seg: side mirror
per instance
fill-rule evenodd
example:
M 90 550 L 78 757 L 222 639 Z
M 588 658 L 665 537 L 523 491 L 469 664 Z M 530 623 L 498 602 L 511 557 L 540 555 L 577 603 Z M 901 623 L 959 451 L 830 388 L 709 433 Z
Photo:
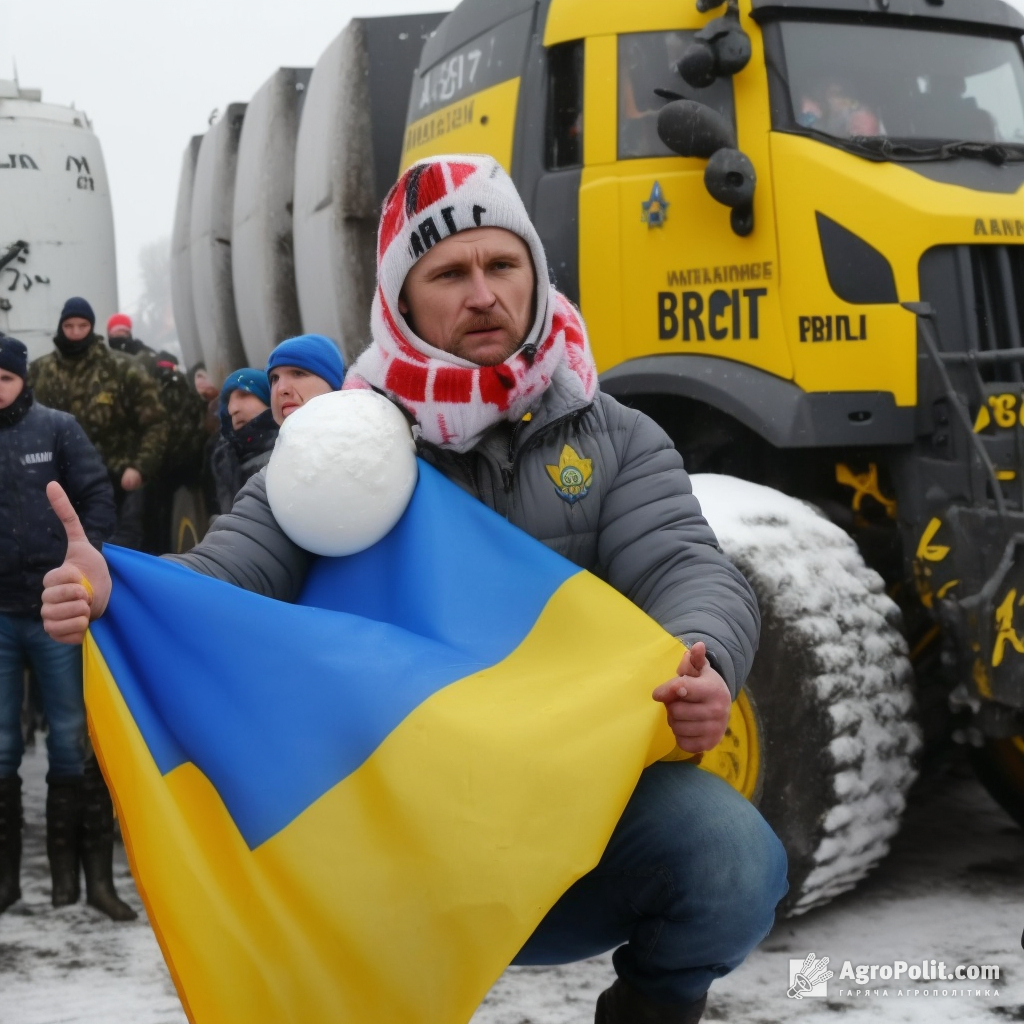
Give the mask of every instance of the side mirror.
M 737 207 L 752 202 L 756 185 L 756 172 L 749 158 L 739 150 L 724 148 L 715 153 L 708 162 L 704 178 L 706 187 L 711 196 L 721 204 L 731 207 Z
M 668 148 L 682 156 L 709 159 L 704 180 L 708 192 L 715 200 L 732 209 L 731 224 L 735 233 L 745 237 L 753 231 L 753 198 L 756 186 L 756 172 L 750 159 L 736 148 L 736 135 L 729 121 L 713 109 L 696 101 L 680 99 L 667 103 L 658 115 L 658 134 Z
M 707 105 L 691 100 L 676 100 L 669 103 L 659 112 L 657 126 L 659 137 L 667 147 L 681 156 L 709 158 L 720 149 L 736 147 L 735 132 L 728 120 Z
M 719 77 L 729 77 L 743 70 L 750 61 L 752 52 L 750 38 L 740 25 L 737 13 L 731 10 L 727 14 L 713 20 L 696 33 L 692 42 L 676 65 L 675 71 L 693 88 L 707 88 Z
M 751 40 L 747 33 L 737 25 L 731 28 L 716 39 L 714 44 L 718 62 L 719 73 L 723 76 L 732 76 L 743 70 L 750 61 L 752 54 Z
M 707 41 L 694 41 L 687 47 L 682 57 L 675 65 L 675 71 L 687 84 L 696 89 L 708 88 L 718 78 L 718 62 L 714 48 Z
M 710 195 L 718 202 L 732 209 L 731 225 L 735 233 L 741 236 L 749 235 L 753 229 L 753 201 L 756 185 L 756 174 L 753 164 L 747 156 L 737 149 L 722 148 L 710 158 L 704 176 L 705 186 Z

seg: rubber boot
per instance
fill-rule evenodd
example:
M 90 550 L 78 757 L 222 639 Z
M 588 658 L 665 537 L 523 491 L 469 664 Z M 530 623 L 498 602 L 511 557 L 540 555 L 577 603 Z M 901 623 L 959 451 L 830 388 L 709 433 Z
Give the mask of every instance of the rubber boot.
M 17 776 L 0 779 L 0 914 L 21 897 L 19 878 L 22 842 L 22 816 L 21 779 Z
M 86 765 L 82 791 L 82 826 L 80 852 L 85 875 L 87 903 L 116 921 L 128 921 L 137 919 L 137 913 L 119 898 L 114 887 L 112 875 L 114 824 L 112 801 L 97 763 L 93 760 Z
M 707 995 L 694 1002 L 681 1005 L 666 1005 L 654 1003 L 618 978 L 613 985 L 598 997 L 594 1024 L 698 1024 L 706 1007 Z
M 79 849 L 81 826 L 81 800 L 82 778 L 74 777 L 48 777 L 48 788 L 46 806 L 46 842 L 52 882 L 52 906 L 60 907 L 77 903 L 80 897 Z

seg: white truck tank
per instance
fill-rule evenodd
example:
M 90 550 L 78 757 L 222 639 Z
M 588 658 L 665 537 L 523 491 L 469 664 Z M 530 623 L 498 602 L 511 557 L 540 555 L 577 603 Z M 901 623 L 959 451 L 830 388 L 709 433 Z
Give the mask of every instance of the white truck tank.
M 246 104 L 229 104 L 223 117 L 213 125 L 204 137 L 199 150 L 194 177 L 190 232 L 190 251 L 194 312 L 204 359 L 211 378 L 220 382 L 231 372 L 247 364 L 235 306 L 232 276 L 232 228 L 238 148 Z
M 231 252 L 235 307 L 248 366 L 264 367 L 274 346 L 285 339 L 303 333 L 296 290 L 293 251 L 293 202 L 296 138 L 311 68 L 279 68 L 249 101 L 241 131 L 236 169 Z
M 198 135 L 192 137 L 183 155 L 176 209 L 172 232 L 171 251 L 171 275 L 172 299 L 176 329 L 186 366 L 190 368 L 196 363 L 204 359 L 195 312 L 191 266 L 191 215 L 196 167 L 203 136 Z
M 176 325 L 187 362 L 204 357 L 214 382 L 243 365 L 263 366 L 271 347 L 290 333 L 316 332 L 334 339 L 349 364 L 369 341 L 370 306 L 375 284 L 375 241 L 381 203 L 399 173 L 405 115 L 411 78 L 424 42 L 444 17 L 443 13 L 359 19 L 352 21 L 328 47 L 313 70 L 280 68 L 246 105 L 234 103 L 199 142 L 193 139 L 184 152 L 172 241 L 171 281 Z
M 89 300 L 96 313 L 98 330 L 102 333 L 107 318 L 117 310 L 116 260 L 111 195 L 100 143 L 83 111 L 42 102 L 40 90 L 22 89 L 16 82 L 0 80 L 0 330 L 25 342 L 31 359 L 50 352 L 60 313 L 66 298 L 79 295 Z

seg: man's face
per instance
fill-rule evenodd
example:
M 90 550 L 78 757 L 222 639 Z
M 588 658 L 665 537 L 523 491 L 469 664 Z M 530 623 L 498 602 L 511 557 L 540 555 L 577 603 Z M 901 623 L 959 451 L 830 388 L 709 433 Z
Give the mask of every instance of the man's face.
M 116 338 L 122 338 L 131 339 L 132 333 L 130 328 L 123 326 L 116 326 L 109 331 L 109 336 L 111 339 Z
M 65 337 L 70 341 L 74 342 L 83 340 L 89 336 L 92 331 L 92 326 L 87 319 L 79 317 L 70 317 L 62 322 L 62 330 Z
M 305 369 L 293 366 L 280 366 L 272 369 L 269 373 L 271 388 L 271 407 L 274 420 L 280 426 L 289 415 L 312 398 L 329 393 L 334 390 L 327 381 Z
M 254 394 L 240 390 L 234 390 L 229 397 L 227 408 L 233 430 L 238 430 L 245 426 L 250 421 L 268 408 L 266 404 Z
M 489 227 L 464 231 L 439 242 L 414 265 L 405 280 L 399 300 L 399 308 L 417 334 L 432 346 L 480 365 L 497 365 L 517 351 L 528 333 L 534 318 L 535 275 L 529 249 L 521 238 L 505 229 Z
M 23 390 L 25 382 L 22 377 L 5 369 L 0 369 L 0 410 L 7 408 L 14 402 Z

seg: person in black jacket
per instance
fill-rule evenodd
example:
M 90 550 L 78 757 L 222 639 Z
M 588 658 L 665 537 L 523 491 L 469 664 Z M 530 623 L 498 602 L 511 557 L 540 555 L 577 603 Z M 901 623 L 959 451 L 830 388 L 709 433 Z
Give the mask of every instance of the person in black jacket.
M 26 663 L 31 664 L 37 678 L 48 725 L 47 847 L 51 865 L 54 907 L 76 902 L 79 895 L 79 855 L 85 868 L 89 902 L 117 920 L 135 918 L 135 912 L 115 896 L 111 873 L 113 826 L 110 799 L 94 759 L 87 752 L 81 652 L 51 640 L 39 619 L 44 574 L 63 561 L 67 545 L 63 526 L 48 504 L 46 485 L 57 480 L 71 497 L 89 539 L 98 548 L 117 526 L 113 489 L 102 459 L 72 415 L 37 404 L 27 383 L 27 349 L 18 339 L 0 335 L 0 660 L 0 913 L 18 899 L 22 820 L 20 767 L 23 751 L 20 717 Z
M 248 480 L 268 464 L 279 430 L 270 407 L 271 390 L 267 372 L 247 367 L 237 370 L 226 378 L 220 393 L 219 417 L 221 424 L 220 433 L 212 445 L 209 458 L 219 513 L 229 513 L 237 493 Z

